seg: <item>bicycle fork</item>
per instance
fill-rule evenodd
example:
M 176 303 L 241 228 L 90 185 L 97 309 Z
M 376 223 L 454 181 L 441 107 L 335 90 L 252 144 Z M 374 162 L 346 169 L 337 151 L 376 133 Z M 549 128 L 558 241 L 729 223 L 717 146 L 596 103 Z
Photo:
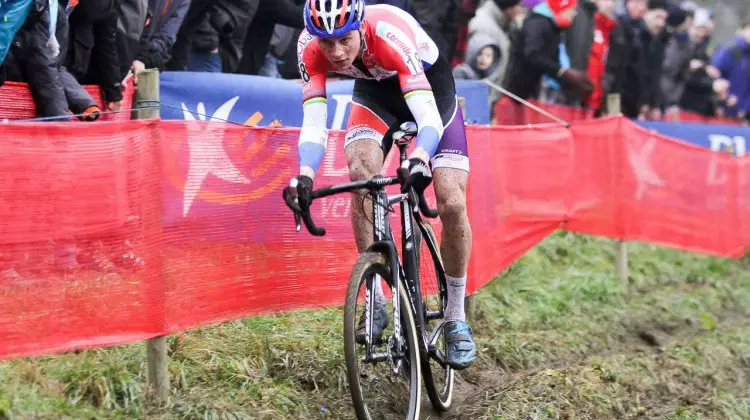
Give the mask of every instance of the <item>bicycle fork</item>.
M 373 195 L 373 208 L 374 242 L 368 250 L 386 254 L 391 265 L 391 282 L 394 330 L 393 336 L 389 338 L 385 352 L 373 352 L 374 339 L 373 335 L 372 322 L 376 302 L 375 289 L 375 281 L 379 281 L 376 275 L 369 277 L 366 284 L 365 302 L 366 306 L 365 315 L 365 330 L 367 339 L 366 348 L 365 363 L 387 361 L 391 363 L 394 373 L 399 370 L 404 352 L 404 344 L 400 316 L 401 306 L 400 285 L 401 267 L 398 255 L 390 231 L 390 227 L 387 212 L 391 204 L 383 189 Z M 394 358 L 399 360 L 394 364 Z M 395 198 L 400 199 L 400 195 Z

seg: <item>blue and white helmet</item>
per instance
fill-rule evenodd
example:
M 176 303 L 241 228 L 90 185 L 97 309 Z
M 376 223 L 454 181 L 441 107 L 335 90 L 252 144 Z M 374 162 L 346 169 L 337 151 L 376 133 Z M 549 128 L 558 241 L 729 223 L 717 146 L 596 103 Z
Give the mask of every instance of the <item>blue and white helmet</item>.
M 305 27 L 309 34 L 323 38 L 338 38 L 353 30 L 357 30 L 361 25 L 364 18 L 365 10 L 365 0 L 307 0 L 304 10 Z

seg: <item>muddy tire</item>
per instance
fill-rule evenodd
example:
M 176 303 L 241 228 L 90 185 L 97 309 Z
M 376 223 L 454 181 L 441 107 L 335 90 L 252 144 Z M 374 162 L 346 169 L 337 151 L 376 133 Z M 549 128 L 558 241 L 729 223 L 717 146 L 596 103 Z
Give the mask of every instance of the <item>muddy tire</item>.
M 370 412 L 376 407 L 368 408 L 368 403 L 365 399 L 360 381 L 360 360 L 357 354 L 357 349 L 363 346 L 356 343 L 356 332 L 358 325 L 357 301 L 360 289 L 364 286 L 366 279 L 378 273 L 387 284 L 393 284 L 389 262 L 385 255 L 378 253 L 367 253 L 361 255 L 352 272 L 347 290 L 344 312 L 344 341 L 347 376 L 354 409 L 359 420 L 367 420 L 380 418 Z M 421 406 L 421 364 L 414 317 L 410 309 L 406 292 L 406 287 L 401 281 L 399 289 L 401 298 L 400 303 L 401 308 L 400 315 L 402 328 L 408 359 L 408 371 L 409 405 L 405 419 L 410 420 L 419 418 Z M 373 405 L 373 400 L 368 402 Z

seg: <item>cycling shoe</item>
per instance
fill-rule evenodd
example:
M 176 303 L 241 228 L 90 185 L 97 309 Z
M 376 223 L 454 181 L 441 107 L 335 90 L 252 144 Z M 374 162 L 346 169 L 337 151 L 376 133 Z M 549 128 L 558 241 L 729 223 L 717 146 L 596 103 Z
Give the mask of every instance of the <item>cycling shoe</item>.
M 445 330 L 447 349 L 447 364 L 456 370 L 461 370 L 469 367 L 476 361 L 476 348 L 472 336 L 473 333 L 471 328 L 466 322 L 458 321 L 448 321 L 445 326 Z

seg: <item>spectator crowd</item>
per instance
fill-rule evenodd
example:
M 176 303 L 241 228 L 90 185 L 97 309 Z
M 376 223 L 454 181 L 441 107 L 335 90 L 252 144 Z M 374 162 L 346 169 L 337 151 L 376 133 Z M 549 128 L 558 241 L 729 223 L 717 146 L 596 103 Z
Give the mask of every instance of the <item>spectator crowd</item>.
M 712 11 L 690 0 L 587 0 L 368 0 L 368 4 L 389 4 L 409 11 L 435 40 L 443 53 L 452 60 L 456 79 L 486 79 L 502 89 L 492 89 L 491 103 L 501 100 L 511 107 L 519 105 L 502 94 L 503 88 L 525 99 L 586 108 L 599 115 L 605 112 L 606 95 L 620 93 L 622 112 L 630 118 L 658 119 L 682 109 L 706 116 L 723 116 L 750 119 L 750 16 L 737 31 L 735 39 L 710 48 L 715 21 Z M 83 120 L 96 120 L 101 111 L 82 84 L 100 85 L 107 111 L 118 111 L 122 104 L 122 81 L 131 73 L 135 81 L 143 69 L 236 73 L 288 79 L 299 79 L 296 58 L 296 40 L 303 28 L 302 11 L 305 0 L 0 0 L 0 85 L 4 80 L 28 82 L 40 117 L 62 116 L 71 112 Z
M 487 66 L 483 58 L 490 53 L 467 57 L 467 62 L 455 74 L 461 77 L 486 77 L 522 98 L 589 109 L 596 115 L 606 112 L 606 95 L 615 93 L 620 95 L 622 113 L 631 118 L 658 120 L 683 110 L 709 117 L 724 116 L 747 121 L 750 115 L 750 17 L 746 18 L 734 38 L 711 49 L 715 19 L 711 10 L 699 7 L 694 1 L 674 3 L 664 0 L 625 0 L 621 5 L 612 0 L 487 0 L 480 6 L 470 24 L 469 50 L 476 53 L 472 48 L 500 50 L 498 66 Z M 503 98 L 508 112 L 519 106 L 507 98 Z M 462 69 L 470 66 L 476 71 L 470 75 Z

